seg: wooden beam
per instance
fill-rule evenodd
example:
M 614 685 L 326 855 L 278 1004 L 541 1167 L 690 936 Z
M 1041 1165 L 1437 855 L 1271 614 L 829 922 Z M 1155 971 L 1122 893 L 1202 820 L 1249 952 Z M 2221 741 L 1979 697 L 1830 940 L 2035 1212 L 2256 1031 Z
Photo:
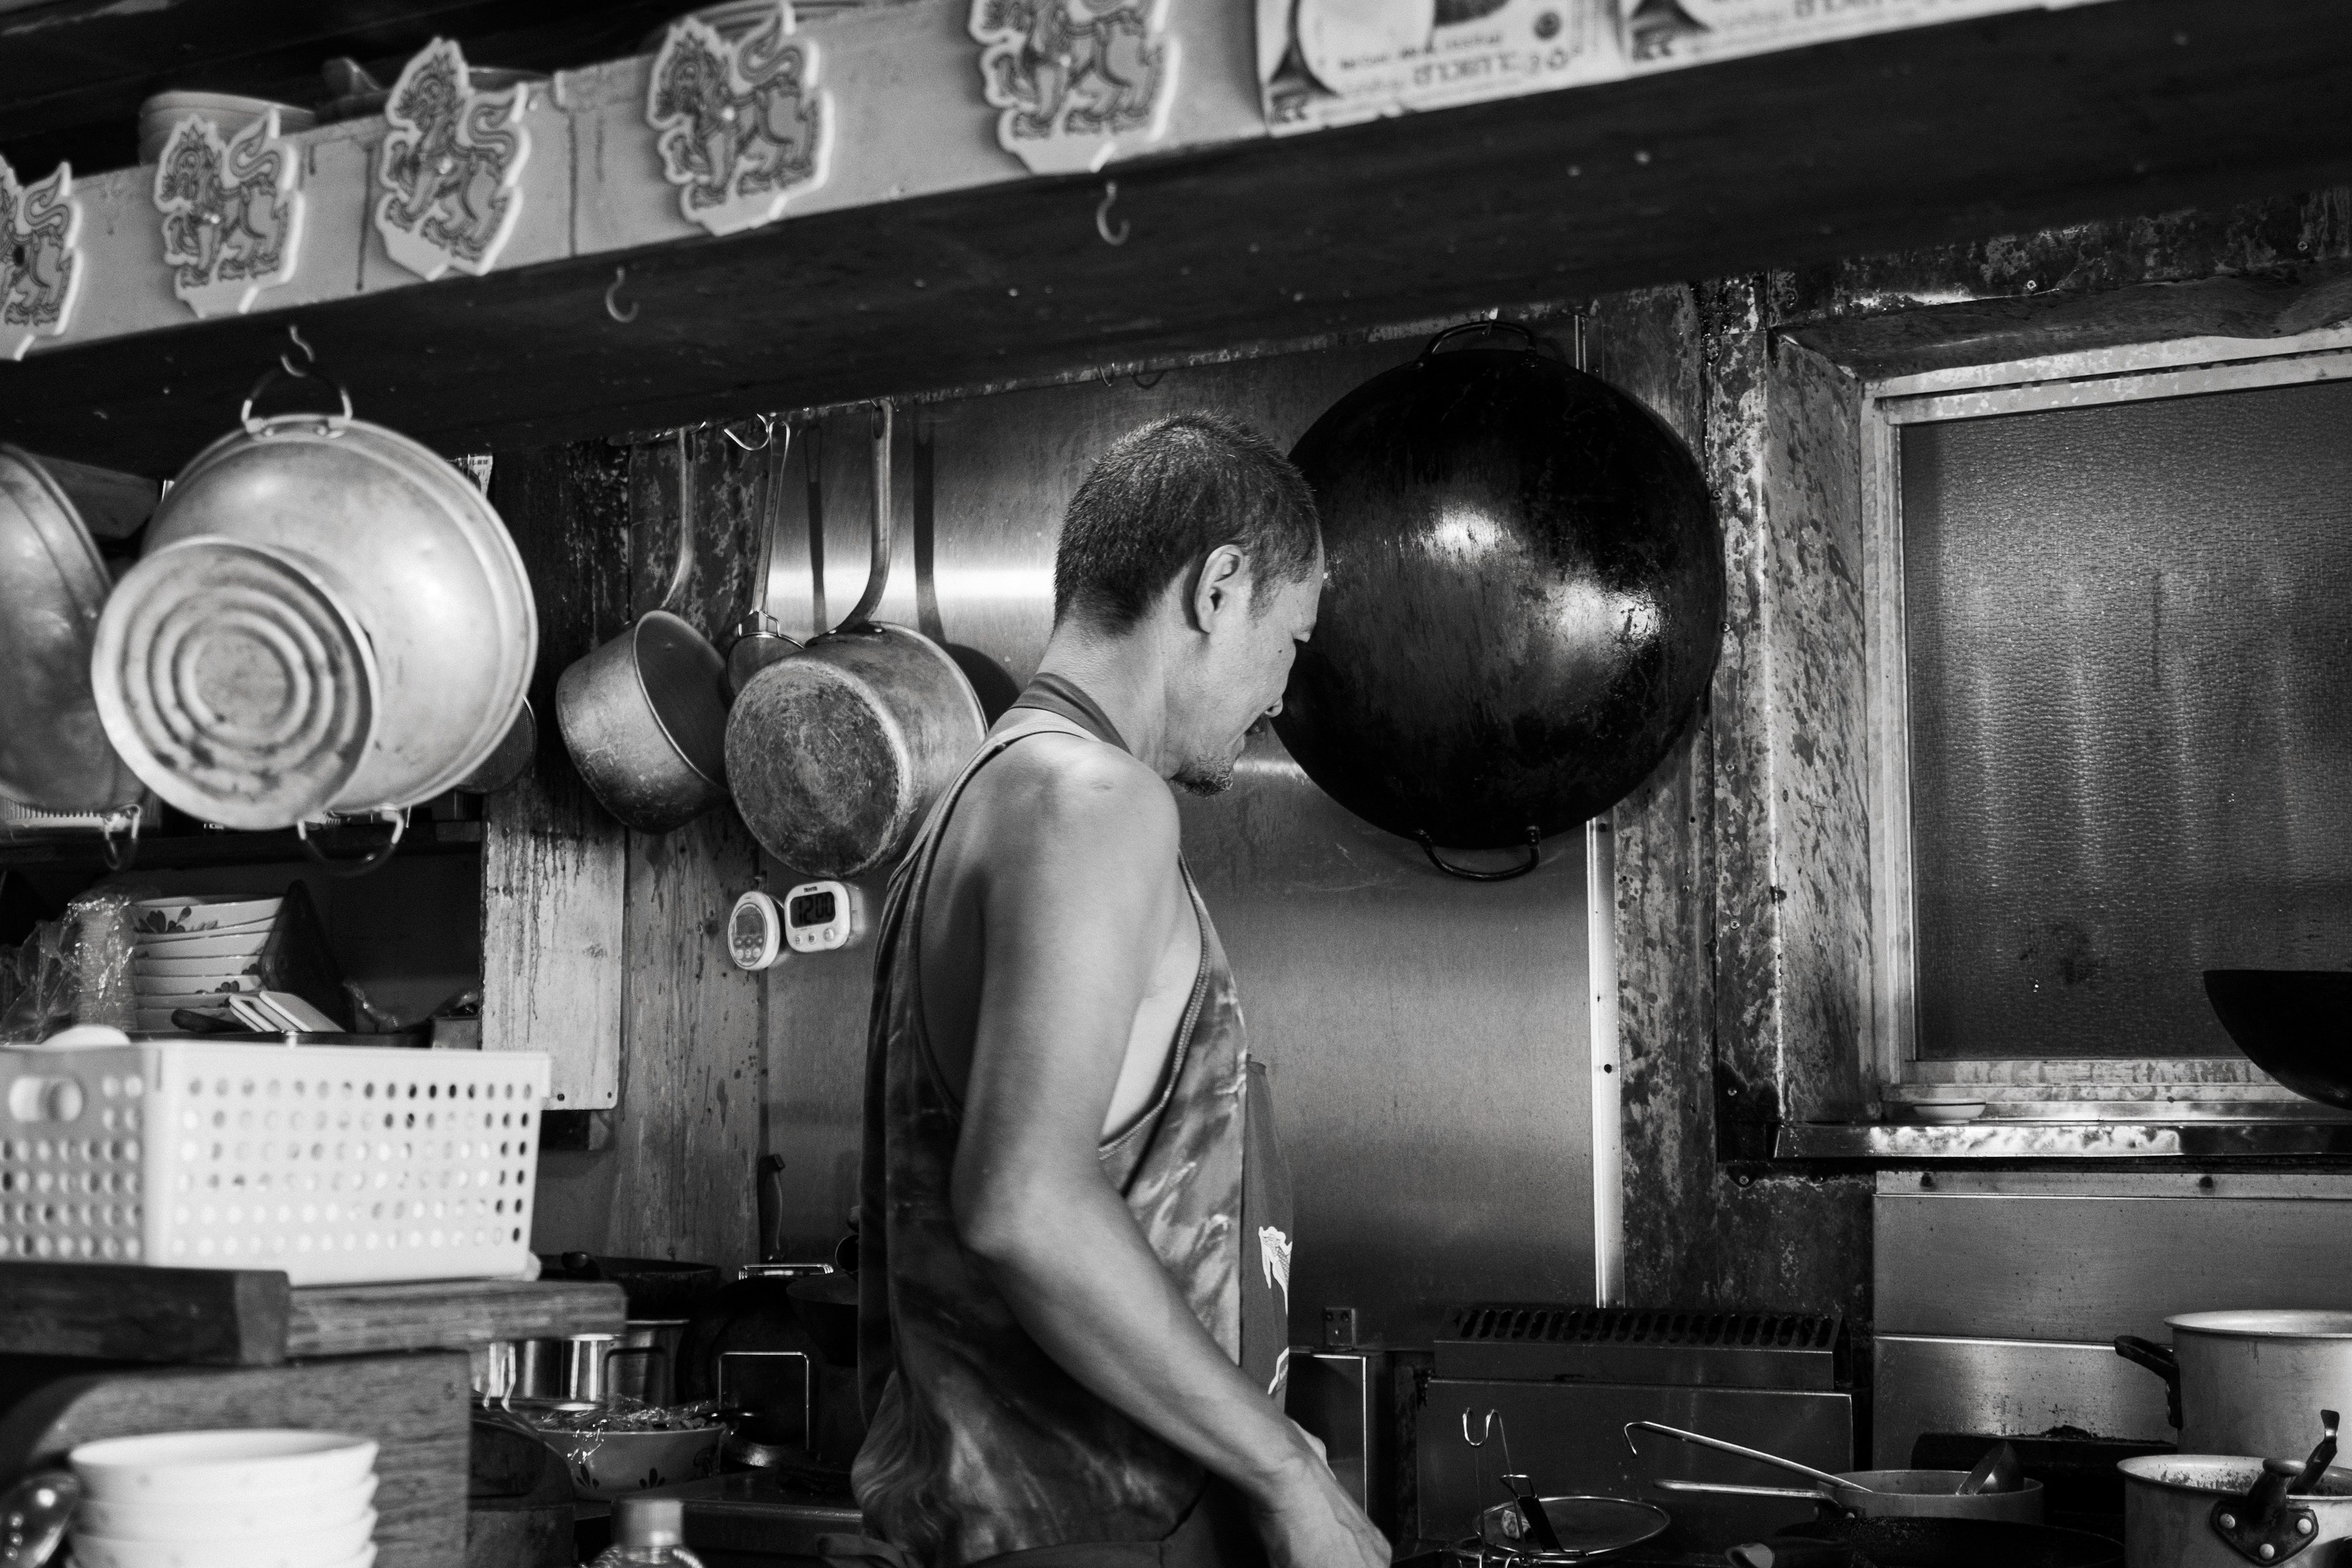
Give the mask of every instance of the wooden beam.
M 1115 249 L 1096 237 L 1097 180 L 1038 180 L 809 216 L 723 240 L 690 241 L 369 296 L 298 312 L 305 334 L 350 384 L 362 413 L 453 450 L 551 441 L 733 414 L 1038 377 L 1097 363 L 1221 356 L 1250 343 L 1297 342 L 1446 312 L 1769 268 L 2332 184 L 2352 173 L 2352 13 L 2332 0 L 2273 0 L 2218 15 L 2200 0 L 2131 0 L 1888 34 L 1612 84 L 1140 163 L 1119 170 L 1119 205 L 1133 237 Z M 0 439 L 120 468 L 166 475 L 229 425 L 241 395 L 283 344 L 282 320 L 229 320 L 51 352 L 0 369 Z M 634 321 L 618 323 L 604 309 L 615 262 L 626 262 Z

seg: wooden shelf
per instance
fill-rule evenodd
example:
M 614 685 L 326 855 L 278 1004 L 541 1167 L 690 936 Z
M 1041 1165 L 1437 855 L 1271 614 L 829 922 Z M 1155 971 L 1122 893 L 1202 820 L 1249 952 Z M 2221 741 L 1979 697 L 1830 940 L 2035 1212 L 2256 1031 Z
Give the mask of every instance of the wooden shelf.
M 274 864 L 303 861 L 308 857 L 293 831 L 278 832 L 210 832 L 142 837 L 131 869 Z M 0 868 L 42 866 L 102 866 L 101 846 L 94 836 L 0 842 Z M 394 858 L 478 852 L 483 841 L 484 825 L 478 821 L 412 821 Z M 347 847 L 331 841 L 331 852 L 341 858 L 365 853 L 365 845 Z
M 231 426 L 239 398 L 280 350 L 289 316 L 350 386 L 362 414 L 454 451 L 541 444 L 758 411 L 1050 377 L 1095 365 L 1170 363 L 1643 284 L 1734 274 L 2120 215 L 2321 187 L 2352 177 L 2352 12 L 2332 0 L 2284 0 L 2218 9 L 2200 0 L 2123 0 L 1926 28 L 1287 139 L 1252 141 L 1115 167 L 1129 242 L 1113 248 L 1096 235 L 1099 179 L 1019 179 L 814 213 L 734 237 L 572 256 L 506 271 L 51 349 L 0 368 L 0 438 L 58 455 L 164 476 Z M 605 314 L 615 264 L 626 264 L 629 323 Z

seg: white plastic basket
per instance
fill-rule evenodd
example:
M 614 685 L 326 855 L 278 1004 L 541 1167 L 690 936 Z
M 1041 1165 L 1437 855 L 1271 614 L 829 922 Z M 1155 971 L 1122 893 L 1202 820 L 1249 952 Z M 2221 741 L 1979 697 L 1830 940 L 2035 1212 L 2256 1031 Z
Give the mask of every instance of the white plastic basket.
M 186 1039 L 70 1047 L 0 1047 L 0 1258 L 284 1270 L 294 1286 L 513 1275 L 527 1266 L 540 1115 L 551 1078 L 546 1054 L 218 1043 Z

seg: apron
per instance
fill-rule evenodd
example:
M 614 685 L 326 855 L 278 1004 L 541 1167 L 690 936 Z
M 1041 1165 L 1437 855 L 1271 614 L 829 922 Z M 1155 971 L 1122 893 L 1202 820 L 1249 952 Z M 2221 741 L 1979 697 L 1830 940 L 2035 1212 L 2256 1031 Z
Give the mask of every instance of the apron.
M 1048 729 L 991 738 L 941 797 L 892 880 L 877 931 L 876 994 L 869 1026 L 861 1227 L 860 1387 L 870 1427 L 853 1475 L 868 1531 L 930 1568 L 1131 1563 L 1162 1568 L 1234 1568 L 1264 1562 L 1239 1497 L 1192 1460 L 1076 1383 L 1033 1342 L 956 1237 L 948 1190 L 961 1124 L 961 1101 L 937 1070 L 925 1027 L 917 965 L 923 900 L 944 827 L 969 780 L 1002 752 L 1034 733 L 1076 733 L 1125 748 L 1108 718 L 1073 683 L 1045 674 L 1017 701 L 1061 721 Z M 1177 1288 L 1213 1338 L 1279 1404 L 1286 1383 L 1291 1216 L 1286 1169 L 1275 1144 L 1265 1064 L 1251 1061 L 1230 967 L 1196 887 L 1179 864 L 1202 940 L 1200 967 L 1154 1102 L 1135 1124 L 1098 1147 L 1101 1166 Z

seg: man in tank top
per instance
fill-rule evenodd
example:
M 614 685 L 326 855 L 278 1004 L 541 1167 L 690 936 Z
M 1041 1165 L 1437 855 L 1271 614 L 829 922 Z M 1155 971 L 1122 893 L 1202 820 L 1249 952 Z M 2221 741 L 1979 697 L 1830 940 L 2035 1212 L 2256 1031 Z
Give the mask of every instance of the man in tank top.
M 860 1383 L 871 1428 L 854 1476 L 869 1531 L 929 1567 L 1360 1568 L 1390 1561 L 1390 1550 L 1282 1408 L 1292 1223 L 1263 1066 L 1250 1061 L 1229 967 L 1179 852 L 1179 818 L 1169 785 L 1204 795 L 1225 789 L 1250 731 L 1278 709 L 1297 645 L 1313 630 L 1323 565 L 1311 497 L 1295 469 L 1262 437 L 1220 416 L 1186 413 L 1140 427 L 1106 452 L 1072 500 L 1055 556 L 1055 624 L 1037 678 L 937 805 L 892 883 L 879 928 L 866 1110 Z

